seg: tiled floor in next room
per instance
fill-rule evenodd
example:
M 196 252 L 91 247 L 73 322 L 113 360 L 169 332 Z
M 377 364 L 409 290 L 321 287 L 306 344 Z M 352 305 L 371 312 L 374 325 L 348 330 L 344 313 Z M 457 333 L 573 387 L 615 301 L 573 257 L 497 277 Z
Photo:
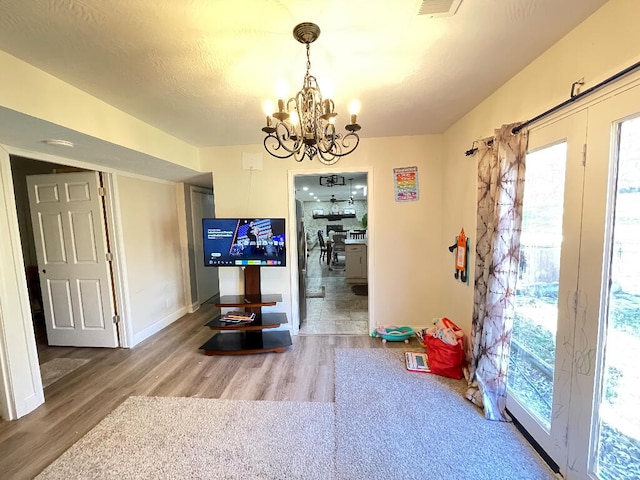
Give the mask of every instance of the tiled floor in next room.
M 351 286 L 346 281 L 345 271 L 331 271 L 325 261 L 319 262 L 319 247 L 310 251 L 307 268 L 307 292 L 316 296 L 324 285 L 324 298 L 307 298 L 307 316 L 300 326 L 299 334 L 355 334 L 364 335 L 369 334 L 368 296 L 359 296 L 353 293 Z

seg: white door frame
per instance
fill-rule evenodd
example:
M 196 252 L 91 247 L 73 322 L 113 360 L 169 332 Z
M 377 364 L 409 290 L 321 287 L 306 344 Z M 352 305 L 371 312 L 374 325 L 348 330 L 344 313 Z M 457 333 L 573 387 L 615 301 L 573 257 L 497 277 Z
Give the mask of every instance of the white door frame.
M 106 226 L 109 238 L 109 245 L 113 258 L 111 263 L 112 269 L 113 292 L 116 304 L 116 312 L 120 319 L 117 327 L 120 347 L 129 348 L 134 345 L 133 332 L 129 321 L 131 309 L 129 299 L 128 277 L 126 275 L 126 260 L 123 246 L 124 242 L 121 226 L 121 211 L 118 191 L 117 176 L 111 173 L 101 172 L 106 195 L 105 202 Z
M 327 167 L 315 169 L 292 169 L 288 171 L 289 211 L 288 240 L 288 256 L 291 284 L 291 334 L 297 335 L 300 327 L 299 308 L 299 278 L 297 268 L 298 255 L 297 248 L 297 235 L 295 193 L 295 177 L 301 175 L 323 175 L 337 173 L 343 174 L 363 172 L 367 174 L 367 212 L 368 230 L 374 233 L 375 217 L 374 204 L 370 200 L 373 196 L 374 189 L 373 168 L 369 166 L 343 168 L 334 166 L 331 168 Z M 368 292 L 369 290 L 368 300 L 369 332 L 376 324 L 372 298 L 374 298 L 375 290 L 375 270 L 372 266 L 375 249 L 375 234 L 368 235 L 367 246 Z
M 0 250 L 12 254 L 0 257 L 0 414 L 4 419 L 13 420 L 21 417 L 34 410 L 44 402 L 44 397 L 26 280 L 11 171 L 10 153 L 33 159 L 101 171 L 97 166 L 37 152 L 25 151 L 0 144 L 0 224 L 6 233 L 0 236 Z M 110 244 L 113 255 L 114 294 L 120 318 L 118 329 L 121 347 L 129 347 L 132 343 L 132 333 L 128 321 L 129 306 L 124 253 L 122 249 L 122 234 L 119 228 L 121 215 L 117 195 L 117 183 L 115 175 L 103 172 L 106 194 L 106 213 Z

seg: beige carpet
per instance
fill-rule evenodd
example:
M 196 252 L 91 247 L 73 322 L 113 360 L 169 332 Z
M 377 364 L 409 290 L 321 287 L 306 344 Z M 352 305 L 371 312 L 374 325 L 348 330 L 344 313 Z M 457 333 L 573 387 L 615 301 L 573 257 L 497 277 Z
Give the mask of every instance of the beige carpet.
M 487 421 L 479 410 L 464 398 L 465 382 L 405 370 L 403 349 L 337 349 L 335 360 L 335 403 L 247 401 L 188 398 L 130 397 L 40 474 L 37 479 L 239 479 L 381 480 L 400 479 L 405 480 L 444 479 L 467 480 L 554 480 L 554 474 L 511 424 Z
M 43 388 L 48 386 L 90 361 L 89 359 L 61 358 L 55 358 L 41 365 L 40 366 Z
M 333 477 L 334 433 L 333 403 L 298 402 L 244 401 L 191 398 L 151 397 L 130 397 L 40 474 L 37 479 L 259 479 L 310 479 L 327 480 Z

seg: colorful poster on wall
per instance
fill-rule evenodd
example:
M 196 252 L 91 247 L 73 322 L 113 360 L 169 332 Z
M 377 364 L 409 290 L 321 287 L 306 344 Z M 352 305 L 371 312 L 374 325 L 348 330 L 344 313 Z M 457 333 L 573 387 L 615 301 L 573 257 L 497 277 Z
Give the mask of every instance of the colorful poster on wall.
M 417 167 L 406 167 L 402 168 L 394 168 L 395 200 L 399 202 L 412 201 L 418 200 L 419 196 L 418 181 L 418 174 Z

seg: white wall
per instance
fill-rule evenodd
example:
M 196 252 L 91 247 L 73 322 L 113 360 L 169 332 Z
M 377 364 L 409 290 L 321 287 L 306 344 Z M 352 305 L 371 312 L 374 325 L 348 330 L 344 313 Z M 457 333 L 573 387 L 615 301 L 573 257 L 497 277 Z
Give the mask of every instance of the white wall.
M 636 0 L 611 0 L 454 125 L 443 135 L 446 161 L 444 166 L 443 189 L 445 196 L 442 203 L 446 213 L 443 217 L 443 233 L 451 240 L 463 225 L 474 246 L 476 223 L 476 157 L 465 157 L 464 153 L 471 145 L 474 140 L 492 135 L 494 129 L 504 124 L 527 120 L 569 98 L 571 84 L 583 77 L 585 81 L 583 91 L 640 60 L 640 29 L 637 22 L 640 17 L 640 3 Z M 473 274 L 472 270 L 470 286 L 466 286 L 444 274 L 441 289 L 444 300 L 443 311 L 466 331 L 470 332 L 473 298 Z M 440 268 L 446 272 L 451 271 L 451 260 L 449 256 Z M 475 256 L 472 252 L 470 263 L 474 266 Z
M 129 296 L 127 312 L 134 345 L 160 330 L 186 313 L 184 284 L 184 274 L 182 262 L 181 243 L 177 204 L 177 190 L 174 183 L 149 180 L 118 175 L 117 179 L 118 191 L 118 199 L 121 211 L 121 229 L 124 255 L 126 260 L 126 273 Z
M 370 167 L 368 209 L 371 272 L 370 285 L 370 313 L 376 324 L 397 324 L 424 325 L 428 319 L 441 314 L 439 287 L 442 279 L 437 275 L 437 255 L 446 253 L 441 234 L 442 211 L 442 145 L 440 136 L 412 136 L 404 137 L 362 139 L 357 151 L 341 160 L 333 167 L 325 167 L 316 160 L 297 163 L 293 160 L 276 159 L 265 153 L 262 144 L 232 147 L 202 149 L 202 170 L 212 171 L 216 196 L 216 214 L 220 217 L 230 216 L 257 217 L 266 216 L 287 217 L 288 229 L 292 220 L 289 215 L 293 197 L 293 184 L 289 184 L 290 173 L 339 173 L 343 171 L 362 171 Z M 262 278 L 263 292 L 282 292 L 285 302 L 279 307 L 291 315 L 291 276 L 296 264 L 290 248 L 296 242 L 290 242 L 288 264 L 285 269 L 263 269 Z M 394 184 L 393 167 L 418 166 L 420 200 L 413 202 L 399 203 L 394 201 Z M 220 268 L 220 288 L 223 295 L 241 291 L 240 273 L 235 269 Z M 263 154 L 263 169 L 251 171 L 242 169 L 242 152 Z

